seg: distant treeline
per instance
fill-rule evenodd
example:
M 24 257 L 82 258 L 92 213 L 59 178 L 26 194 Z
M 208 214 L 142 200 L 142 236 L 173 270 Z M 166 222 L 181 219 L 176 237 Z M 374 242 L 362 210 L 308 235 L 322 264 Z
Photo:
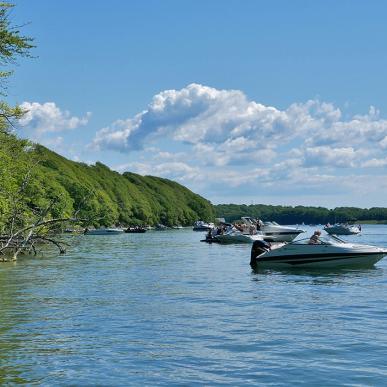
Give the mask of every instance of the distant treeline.
M 328 209 L 323 207 L 289 206 L 275 206 L 258 204 L 254 205 L 221 204 L 215 206 L 216 216 L 224 218 L 230 222 L 240 219 L 241 216 L 250 216 L 267 221 L 274 221 L 284 224 L 300 224 L 303 222 L 307 224 L 322 224 L 340 222 L 353 222 L 372 221 L 376 223 L 380 223 L 387 222 L 387 208 L 374 207 L 369 209 L 364 209 L 353 207 L 339 207 L 332 209 Z

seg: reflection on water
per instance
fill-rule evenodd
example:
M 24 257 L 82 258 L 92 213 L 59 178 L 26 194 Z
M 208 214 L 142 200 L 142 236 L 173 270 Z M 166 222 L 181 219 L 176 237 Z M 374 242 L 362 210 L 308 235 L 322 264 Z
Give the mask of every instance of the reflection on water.
M 13 328 L 19 324 L 25 323 L 28 318 L 28 310 L 15 310 L 15 307 L 18 303 L 16 299 L 18 295 L 19 289 L 12 279 L 13 272 L 10 266 L 15 267 L 16 263 L 5 263 L 0 271 L 0 384 L 12 383 L 13 384 L 24 383 L 27 381 L 20 375 L 23 371 L 22 367 L 17 364 L 14 360 L 15 354 L 23 351 L 23 343 L 17 335 L 13 332 Z
M 294 277 L 292 276 L 300 277 L 298 276 L 309 278 L 313 280 L 316 276 L 319 279 L 324 279 L 332 280 L 333 282 L 350 277 L 362 277 L 383 276 L 383 270 L 379 267 L 374 266 L 370 267 L 367 266 L 363 268 L 359 267 L 355 269 L 349 267 L 331 268 L 304 268 L 294 267 L 273 269 L 263 268 L 262 269 L 258 268 L 252 269 L 252 275 L 280 275 Z M 253 278 L 254 281 L 257 278 Z
M 203 236 L 188 230 L 92 237 L 78 236 L 68 254 L 41 259 L 23 259 L 15 264 L 0 265 L 0 384 L 125 385 L 217 384 L 222 385 L 290 384 L 327 385 L 347 384 L 356 385 L 384 385 L 387 374 L 385 355 L 387 351 L 387 262 L 382 261 L 371 269 L 311 270 L 299 269 L 250 271 L 250 246 L 210 245 L 198 242 Z M 357 242 L 387 245 L 387 226 L 363 226 L 364 235 L 355 238 Z

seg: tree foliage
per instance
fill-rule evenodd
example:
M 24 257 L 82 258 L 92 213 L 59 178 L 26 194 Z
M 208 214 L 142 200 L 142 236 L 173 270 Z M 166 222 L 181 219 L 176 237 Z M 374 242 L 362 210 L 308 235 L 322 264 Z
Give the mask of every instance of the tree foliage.
M 38 177 L 46 188 L 48 182 L 56 187 L 52 187 L 53 192 L 61 193 L 57 206 L 61 204 L 64 214 L 79 209 L 79 218 L 88 219 L 95 226 L 101 226 L 163 223 L 167 225 L 189 225 L 199 218 L 209 220 L 214 218 L 213 208 L 210 202 L 179 184 L 170 180 L 151 176 L 144 176 L 127 172 L 122 175 L 99 162 L 91 166 L 71 161 L 49 150 L 42 146 L 38 145 L 35 150 L 35 155 L 40 161 L 38 168 Z M 44 197 L 47 193 L 39 192 L 36 198 L 30 199 L 33 203 L 39 198 Z
M 13 8 L 13 4 L 6 2 L 0 2 L 0 64 L 1 68 L 0 75 L 0 95 L 5 96 L 6 92 L 7 80 L 12 73 L 12 71 L 7 66 L 15 64 L 18 58 L 23 57 L 30 56 L 30 51 L 33 47 L 32 38 L 22 35 L 20 31 L 20 26 L 15 26 L 10 22 L 9 15 L 9 11 Z M 9 106 L 5 101 L 0 101 L 0 132 L 6 132 L 12 124 L 24 114 L 21 108 L 17 106 L 13 107 Z
M 20 31 L 20 26 L 15 26 L 11 24 L 9 17 L 9 11 L 15 6 L 8 2 L 0 2 L 0 60 L 2 64 L 10 63 L 14 63 L 17 57 L 26 56 L 30 56 L 30 50 L 33 46 L 32 44 L 33 38 L 22 35 Z
M 0 239 L 0 250 L 1 260 L 7 260 L 7 256 L 11 254 L 14 260 L 20 252 L 36 252 L 36 244 L 45 241 L 49 241 L 54 244 L 63 252 L 64 250 L 61 244 L 49 237 L 49 233 L 55 230 L 57 224 L 63 221 L 63 218 L 52 218 L 56 215 L 61 215 L 64 209 L 58 195 L 60 188 L 48 180 L 44 186 L 40 185 L 35 151 L 29 141 L 17 139 L 10 129 L 14 124 L 24 113 L 19 106 L 12 107 L 4 100 L 0 100 Z M 9 11 L 14 5 L 0 1 L 0 94 L 3 99 L 6 95 L 6 81 L 12 72 L 7 66 L 15 64 L 18 58 L 28 56 L 32 45 L 32 39 L 21 34 L 18 26 L 14 26 L 10 21 Z

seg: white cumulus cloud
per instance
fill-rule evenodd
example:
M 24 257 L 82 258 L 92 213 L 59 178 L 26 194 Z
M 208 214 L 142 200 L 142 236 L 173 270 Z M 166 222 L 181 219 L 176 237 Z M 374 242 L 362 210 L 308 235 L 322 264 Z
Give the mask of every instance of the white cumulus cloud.
M 300 145 L 305 144 L 308 148 L 328 146 L 338 148 L 358 147 L 365 143 L 377 144 L 379 148 L 384 149 L 387 143 L 387 120 L 381 119 L 377 110 L 373 106 L 367 115 L 356 115 L 347 120 L 343 120 L 341 110 L 330 103 L 311 100 L 304 103 L 293 103 L 285 111 L 250 100 L 239 90 L 221 90 L 197 84 L 191 84 L 181 90 L 167 90 L 155 95 L 145 110 L 128 119 L 115 121 L 112 125 L 97 132 L 93 142 L 94 146 L 100 149 L 112 149 L 122 152 L 143 149 L 148 142 L 162 138 L 168 138 L 172 141 L 191 144 L 210 144 L 216 151 L 245 152 L 249 149 L 274 149 L 298 138 Z
M 323 165 L 341 167 L 351 167 L 355 166 L 356 156 L 356 151 L 352 147 L 340 148 L 336 148 L 325 146 L 321 146 L 317 147 L 309 147 L 305 149 L 304 158 L 305 156 L 305 165 Z
M 19 106 L 27 112 L 19 122 L 21 126 L 30 131 L 33 131 L 35 135 L 39 136 L 45 133 L 54 132 L 59 132 L 76 128 L 87 124 L 91 114 L 89 111 L 84 117 L 72 116 L 69 111 L 60 109 L 54 102 L 39 103 L 37 102 L 24 102 Z
M 193 83 L 179 90 L 166 90 L 154 95 L 146 109 L 126 119 L 116 121 L 97 132 L 92 144 L 96 150 L 114 150 L 133 158 L 137 158 L 138 162 L 129 164 L 128 168 L 143 174 L 154 174 L 175 179 L 186 183 L 205 184 L 214 192 L 215 186 L 224 188 L 252 186 L 252 190 L 271 192 L 285 189 L 291 192 L 339 193 L 354 189 L 368 179 L 362 174 L 367 167 L 387 167 L 387 122 L 376 108 L 371 106 L 366 114 L 347 115 L 332 103 L 312 99 L 305 102 L 296 102 L 283 109 L 249 99 L 241 90 L 223 90 Z
M 366 160 L 363 164 L 362 162 L 362 167 L 369 168 L 376 167 L 376 168 L 380 167 L 384 167 L 387 166 L 387 156 L 386 158 L 380 159 L 373 158 L 369 160 Z
M 233 90 L 221 90 L 197 84 L 192 84 L 180 90 L 168 90 L 155 95 L 146 110 L 129 119 L 116 121 L 109 127 L 98 132 L 94 140 L 94 145 L 103 149 L 109 148 L 122 151 L 142 149 L 145 143 L 154 136 L 167 136 L 176 141 L 195 144 L 200 143 L 208 143 L 221 144 L 227 141 L 244 139 L 247 146 L 251 146 L 251 141 L 260 142 L 262 148 L 266 141 L 279 140 L 287 136 L 292 128 L 286 113 L 272 107 L 265 106 L 249 100 L 241 91 Z

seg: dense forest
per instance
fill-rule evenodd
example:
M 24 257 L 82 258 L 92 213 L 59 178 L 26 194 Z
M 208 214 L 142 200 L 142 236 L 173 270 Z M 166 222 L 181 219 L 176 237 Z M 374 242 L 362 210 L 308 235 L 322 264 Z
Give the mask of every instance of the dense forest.
M 48 216 L 52 218 L 70 217 L 76 212 L 79 219 L 85 219 L 83 225 L 89 224 L 97 226 L 144 224 L 151 224 L 162 223 L 168 225 L 190 225 L 199 218 L 211 220 L 214 216 L 213 208 L 210 202 L 177 183 L 166 179 L 149 176 L 142 176 L 128 172 L 121 175 L 99 162 L 92 166 L 68 160 L 38 144 L 31 151 L 27 143 L 13 136 L 3 134 L 0 139 L 4 146 L 4 139 L 8 141 L 8 147 L 2 147 L 3 157 L 0 163 L 0 170 L 5 171 L 8 165 L 12 164 L 12 175 L 19 178 L 15 185 L 19 187 L 22 183 L 23 176 L 30 175 L 28 186 L 28 191 L 24 196 L 25 211 L 32 210 L 37 207 L 42 208 L 52 202 Z M 6 198 L 0 194 L 0 224 L 2 209 L 7 208 Z M 23 157 L 27 157 L 29 161 L 22 163 Z M 3 163 L 8 156 L 8 163 Z M 4 154 L 8 149 L 9 155 Z
M 223 217 L 228 221 L 233 221 L 238 219 L 242 216 L 250 216 L 264 220 L 269 221 L 269 220 L 284 224 L 299 224 L 303 223 L 310 224 L 322 224 L 340 222 L 374 222 L 387 223 L 387 208 L 382 208 L 376 207 L 368 209 L 364 209 L 352 207 L 339 207 L 332 209 L 328 209 L 323 207 L 289 206 L 276 206 L 259 204 L 255 205 L 220 204 L 215 206 L 216 217 Z
M 170 180 L 151 176 L 144 176 L 127 172 L 122 175 L 117 172 L 111 170 L 103 164 L 98 162 L 92 166 L 68 160 L 41 146 L 37 146 L 36 151 L 39 161 L 40 186 L 46 186 L 48 181 L 52 187 L 51 191 L 57 195 L 62 204 L 61 211 L 70 212 L 80 207 L 79 218 L 92 218 L 94 225 L 131 224 L 151 224 L 162 223 L 168 225 L 190 225 L 199 218 L 212 219 L 214 215 L 213 208 L 210 202 L 177 183 Z

